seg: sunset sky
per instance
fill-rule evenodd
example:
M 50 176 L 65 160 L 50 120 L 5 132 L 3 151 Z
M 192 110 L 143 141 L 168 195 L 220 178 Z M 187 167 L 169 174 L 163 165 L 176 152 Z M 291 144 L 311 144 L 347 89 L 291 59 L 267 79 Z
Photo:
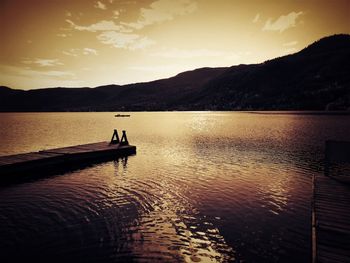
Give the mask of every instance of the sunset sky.
M 108 84 L 123 84 L 153 80 L 173 76 L 180 72 L 202 67 L 214 67 L 263 62 L 268 59 L 296 52 L 322 37 L 338 33 L 350 33 L 350 0 L 241 0 L 170 0 L 136 1 L 110 0 L 0 0 L 0 85 L 21 89 L 30 89 L 48 87 L 92 87 Z

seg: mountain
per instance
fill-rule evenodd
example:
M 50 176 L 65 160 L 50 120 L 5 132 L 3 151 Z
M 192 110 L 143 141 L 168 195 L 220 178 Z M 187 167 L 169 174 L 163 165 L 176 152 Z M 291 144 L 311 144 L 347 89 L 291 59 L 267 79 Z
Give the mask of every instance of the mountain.
M 341 34 L 327 37 L 319 40 L 297 53 L 269 60 L 259 64 L 233 66 L 228 68 L 202 68 L 181 73 L 173 77 L 149 82 L 124 85 L 110 85 L 93 88 L 52 88 L 26 91 L 11 89 L 0 85 L 0 111 L 124 111 L 151 110 L 350 110 L 350 35 Z
M 0 87 L 0 111 L 102 111 L 139 110 L 167 110 L 170 106 L 173 110 L 183 98 L 195 93 L 207 82 L 223 73 L 228 68 L 202 68 L 191 71 L 181 73 L 176 76 L 171 78 L 142 83 L 131 84 L 122 86 L 116 85 L 109 85 L 92 88 L 51 88 L 32 90 L 27 91 L 10 89 L 4 86 Z
M 261 64 L 251 65 L 242 65 L 231 67 L 223 74 L 207 83 L 201 90 L 198 97 L 191 102 L 201 107 L 205 105 L 222 110 L 236 109 L 287 110 L 302 110 L 349 109 L 350 103 L 350 35 L 337 35 L 323 38 L 297 53 L 267 61 Z

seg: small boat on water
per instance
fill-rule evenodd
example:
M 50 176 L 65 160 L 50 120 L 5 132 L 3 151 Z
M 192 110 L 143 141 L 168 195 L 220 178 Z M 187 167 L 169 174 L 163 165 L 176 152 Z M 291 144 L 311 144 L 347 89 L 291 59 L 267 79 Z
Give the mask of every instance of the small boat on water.
M 116 115 L 114 116 L 116 117 L 130 117 L 130 114 L 118 114 Z

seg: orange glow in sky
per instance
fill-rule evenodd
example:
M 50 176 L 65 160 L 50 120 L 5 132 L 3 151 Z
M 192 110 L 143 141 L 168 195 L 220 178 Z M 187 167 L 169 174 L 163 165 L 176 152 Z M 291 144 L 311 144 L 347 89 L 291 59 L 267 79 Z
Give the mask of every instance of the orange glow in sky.
M 268 59 L 296 52 L 322 37 L 339 33 L 350 33 L 350 1 L 346 0 L 214 0 L 161 0 L 145 1 L 109 0 L 92 1 L 86 0 L 0 0 L 0 85 L 5 85 L 13 88 L 26 89 L 61 86 L 66 87 L 91 87 L 108 84 L 124 84 L 170 77 L 180 72 L 201 67 L 214 67 L 263 62 Z

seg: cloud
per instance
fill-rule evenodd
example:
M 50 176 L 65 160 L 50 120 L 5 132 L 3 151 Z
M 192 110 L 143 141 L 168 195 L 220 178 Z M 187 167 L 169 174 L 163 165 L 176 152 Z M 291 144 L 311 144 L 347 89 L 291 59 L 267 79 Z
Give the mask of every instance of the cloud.
M 178 1 L 170 0 L 157 0 L 151 4 L 149 8 L 141 8 L 140 13 L 140 17 L 136 22 L 126 23 L 121 23 L 127 26 L 137 29 L 140 29 L 148 25 L 162 22 L 174 19 L 175 16 L 179 16 L 192 13 L 197 9 L 197 4 L 189 0 L 176 0 Z
M 101 43 L 106 44 L 112 45 L 118 48 L 123 48 L 131 50 L 142 49 L 155 43 L 154 41 L 146 37 L 143 37 L 137 34 L 129 33 L 133 30 L 127 30 L 124 26 L 115 24 L 114 21 L 108 21 L 104 20 L 87 26 L 83 26 L 77 25 L 71 20 L 67 19 L 66 22 L 70 24 L 72 28 L 79 31 L 98 32 L 97 38 Z M 77 50 L 72 51 L 62 51 L 66 55 L 77 56 L 76 52 Z M 101 34 L 100 31 L 104 31 Z M 85 51 L 85 53 L 89 51 Z
M 240 57 L 240 54 L 239 54 L 235 52 L 219 50 L 198 49 L 192 50 L 187 50 L 172 48 L 174 49 L 163 49 L 162 51 L 156 52 L 151 54 L 151 56 L 161 57 L 168 58 L 185 58 L 183 59 L 202 57 L 223 57 L 226 59 L 231 59 Z
M 97 55 L 98 54 L 97 50 L 90 48 L 84 48 L 83 50 L 83 54 L 85 55 L 94 54 L 92 55 Z
M 62 53 L 66 55 L 71 56 L 77 57 L 78 55 L 79 49 L 77 49 L 71 48 L 73 49 L 69 49 L 68 51 L 62 51 Z
M 262 30 L 265 31 L 279 31 L 280 33 L 292 27 L 295 27 L 297 19 L 303 14 L 305 13 L 301 12 L 297 12 L 299 13 L 293 12 L 292 12 L 287 15 L 283 15 L 273 22 L 271 18 L 267 20 Z
M 97 36 L 98 40 L 104 44 L 107 44 L 112 45 L 117 48 L 121 48 L 133 50 L 138 49 L 142 49 L 155 43 L 154 41 L 149 39 L 146 37 L 140 37 L 139 35 L 135 34 L 129 34 L 113 31 L 106 31 L 101 33 L 101 34 Z
M 288 46 L 286 47 L 290 46 L 293 46 L 297 44 L 299 42 L 297 41 L 291 41 L 293 42 L 284 43 L 283 46 Z
M 141 9 L 142 16 L 139 16 L 143 19 L 132 23 L 116 23 L 113 21 L 103 20 L 90 25 L 78 25 L 70 19 L 66 19 L 66 22 L 70 25 L 72 29 L 79 31 L 84 31 L 98 33 L 96 36 L 99 41 L 104 44 L 111 45 L 117 48 L 121 48 L 131 50 L 143 49 L 151 45 L 155 44 L 155 41 L 145 36 L 133 33 L 136 28 L 142 28 L 144 25 L 166 20 L 171 19 L 176 15 L 180 15 L 188 13 L 195 9 L 196 5 L 189 0 L 172 1 L 168 0 L 159 0 L 152 3 L 150 9 Z M 71 56 L 78 56 L 77 50 L 70 50 L 66 51 L 63 51 L 63 54 Z M 114 10 L 113 13 L 115 18 L 119 18 L 120 12 L 124 11 L 122 10 Z M 96 54 L 85 50 L 83 54 Z
M 81 49 L 77 48 L 70 48 L 72 49 L 62 51 L 62 53 L 68 56 L 71 56 L 76 57 L 83 54 L 84 55 L 98 55 L 98 51 L 96 49 L 90 48 L 85 48 Z
M 39 74 L 46 76 L 61 77 L 74 76 L 74 74 L 70 72 L 64 71 L 47 71 L 45 72 L 40 72 Z
M 94 6 L 94 7 L 99 9 L 106 10 L 106 8 L 107 10 L 106 5 L 99 1 L 97 1 L 95 5 Z
M 87 31 L 91 32 L 104 31 L 120 31 L 125 32 L 125 28 L 123 26 L 119 25 L 116 24 L 112 21 L 103 20 L 91 25 L 87 26 L 83 26 L 77 25 L 72 21 L 68 19 L 66 19 L 66 22 L 70 24 L 73 29 L 80 31 Z
M 260 14 L 259 13 L 257 14 L 256 15 L 253 20 L 253 21 L 251 22 L 256 23 L 260 20 Z
M 137 34 L 126 34 L 118 32 L 112 31 L 106 31 L 108 32 L 104 32 L 97 36 L 97 37 L 102 43 L 107 44 L 113 45 L 116 47 L 126 48 L 129 45 L 135 42 L 139 37 Z
M 27 64 L 36 64 L 42 67 L 50 67 L 59 65 L 63 65 L 64 64 L 57 59 L 43 59 L 37 58 L 33 60 L 26 60 L 22 61 L 22 63 Z

